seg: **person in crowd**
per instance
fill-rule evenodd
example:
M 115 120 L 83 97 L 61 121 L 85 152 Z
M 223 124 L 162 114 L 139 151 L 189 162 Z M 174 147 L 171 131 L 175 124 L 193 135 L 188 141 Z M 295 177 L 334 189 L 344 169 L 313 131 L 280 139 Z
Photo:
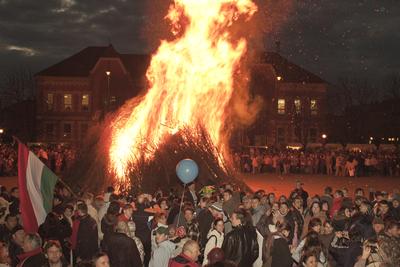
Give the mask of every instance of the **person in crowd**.
M 68 267 L 69 265 L 65 258 L 63 256 L 63 249 L 59 241 L 57 240 L 48 240 L 45 244 L 43 250 L 45 257 L 47 260 L 47 266 L 52 267 Z
M 15 214 L 7 214 L 5 217 L 5 223 L 0 225 L 0 238 L 1 236 L 3 241 L 9 242 L 11 241 L 13 229 L 17 226 L 18 222 L 17 215 Z
M 292 254 L 292 258 L 296 263 L 301 264 L 301 262 L 302 256 L 306 254 L 311 251 L 312 252 L 317 256 L 317 259 L 320 264 L 325 267 L 328 266 L 327 255 L 324 254 L 324 250 L 321 242 L 319 238 L 319 234 L 318 233 L 314 231 L 310 231 L 300 243 L 299 245 Z
M 305 234 L 309 228 L 309 224 L 312 219 L 317 218 L 319 219 L 321 223 L 323 223 L 327 220 L 326 213 L 325 213 L 321 210 L 321 206 L 319 202 L 317 201 L 313 201 L 315 202 L 312 202 L 311 206 L 304 218 L 303 234 L 302 239 L 305 235 Z
M 9 248 L 8 243 L 4 242 L 5 241 L 0 241 L 0 267 L 10 267 L 11 261 L 11 259 L 9 253 Z
M 18 267 L 35 267 L 42 266 L 46 264 L 46 260 L 45 256 L 42 252 L 42 241 L 39 235 L 35 233 L 27 233 L 24 239 L 23 248 L 24 253 L 19 255 L 18 256 L 19 260 Z
M 19 261 L 18 256 L 19 255 L 23 253 L 23 246 L 26 234 L 22 226 L 20 225 L 16 225 L 18 226 L 15 226 L 12 232 L 12 238 L 9 244 L 9 254 L 11 258 L 12 264 L 12 266 L 16 266 Z
M 196 191 L 196 187 L 194 182 L 188 184 L 186 193 L 185 194 L 185 199 L 187 199 L 192 205 L 192 207 L 196 207 L 198 203 L 199 197 Z
M 197 218 L 199 223 L 200 237 L 200 243 L 199 241 L 200 246 L 204 248 L 206 245 L 208 238 L 208 234 L 212 227 L 213 222 L 217 219 L 222 219 L 223 217 L 223 207 L 220 202 L 215 202 L 210 205 L 210 207 L 206 209 L 202 212 L 198 214 Z
M 111 266 L 116 267 L 128 267 L 143 266 L 139 251 L 136 245 L 135 241 L 128 236 L 129 231 L 128 226 L 126 222 L 121 220 L 117 223 L 116 227 L 115 232 L 111 233 L 106 242 L 107 242 L 106 247 L 108 248 L 107 253 L 109 257 Z
M 98 252 L 99 247 L 98 246 L 98 231 L 96 222 L 88 213 L 87 205 L 81 202 L 77 206 L 77 213 L 78 217 L 76 219 L 75 225 L 77 225 L 76 244 L 74 254 L 78 261 L 83 260 L 88 260 L 92 259 L 94 255 Z
M 251 219 L 245 218 L 249 216 L 245 210 L 241 209 L 236 209 L 232 214 L 231 220 L 232 224 L 233 230 L 226 235 L 223 243 L 222 248 L 224 252 L 225 258 L 232 261 L 240 267 L 251 266 L 258 257 L 259 250 L 256 231 L 252 224 Z
M 318 257 L 311 251 L 304 254 L 301 259 L 301 265 L 298 266 L 309 267 L 322 267 L 322 264 L 318 261 Z
M 297 227 L 297 233 L 292 233 L 295 234 L 296 234 L 297 238 L 300 238 L 302 236 L 304 224 L 304 216 L 303 201 L 301 197 L 299 196 L 298 196 L 293 199 L 293 200 L 291 212 L 293 220 L 293 221 Z
M 307 191 L 304 190 L 303 186 L 304 184 L 299 180 L 297 180 L 296 183 L 295 189 L 292 191 L 289 198 L 292 199 L 293 199 L 297 196 L 300 196 L 303 200 L 303 208 L 306 208 L 308 197 L 309 196 Z
M 186 224 L 186 231 L 187 237 L 195 241 L 199 241 L 200 234 L 199 225 L 194 215 L 194 209 L 190 207 L 188 207 L 184 209 L 184 217 Z
M 400 266 L 400 230 L 399 223 L 391 219 L 387 221 L 386 220 L 384 233 L 378 237 L 378 243 L 381 250 L 385 258 L 386 262 L 387 262 L 395 266 Z
M 109 258 L 107 254 L 103 252 L 100 252 L 95 255 L 93 259 L 93 263 L 92 266 L 95 267 L 110 267 L 110 263 Z
M 255 195 L 254 195 L 251 201 L 252 209 L 252 216 L 253 226 L 256 226 L 258 222 L 262 216 L 265 212 L 265 207 L 261 204 L 261 200 L 259 196 Z
M 278 221 L 276 224 L 276 232 L 275 232 L 265 240 L 262 250 L 263 250 L 263 267 L 291 267 L 293 264 L 289 247 L 289 235 L 291 230 L 291 226 L 285 222 L 282 223 Z
M 170 259 L 172 256 L 176 246 L 168 239 L 169 235 L 169 231 L 167 227 L 159 226 L 155 232 L 157 246 L 152 252 L 151 258 L 149 263 L 149 267 L 170 267 L 169 263 Z
M 144 261 L 144 254 L 145 254 L 143 245 L 141 241 L 137 236 L 136 238 L 136 225 L 133 221 L 129 221 L 127 224 L 129 229 L 128 236 L 134 240 L 138 249 L 140 256 L 142 264 Z M 152 249 L 153 251 L 153 248 Z
M 208 255 L 210 251 L 214 248 L 221 248 L 224 240 L 224 223 L 222 218 L 217 218 L 213 223 L 213 228 L 209 233 L 207 236 L 207 240 L 204 251 L 204 256 L 203 265 L 207 265 L 208 263 Z
M 193 240 L 188 240 L 184 245 L 182 251 L 182 253 L 175 257 L 171 259 L 170 259 L 168 267 L 196 267 L 200 266 L 196 263 L 200 254 L 200 248 L 197 242 Z
M 116 225 L 118 221 L 118 218 L 120 209 L 120 205 L 117 201 L 114 201 L 110 202 L 106 213 L 102 219 L 101 222 L 101 230 L 103 238 L 101 244 L 102 249 L 106 252 L 108 248 L 106 246 L 108 237 L 113 233 Z
M 118 216 L 118 221 L 121 221 L 128 222 L 132 220 L 133 210 L 133 208 L 131 204 L 125 204 L 122 209 L 122 213 Z

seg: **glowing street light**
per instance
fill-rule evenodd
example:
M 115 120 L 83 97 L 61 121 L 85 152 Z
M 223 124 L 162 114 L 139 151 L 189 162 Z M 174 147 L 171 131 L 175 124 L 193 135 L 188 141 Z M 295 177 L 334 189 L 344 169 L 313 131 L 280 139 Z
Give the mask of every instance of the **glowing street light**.
M 324 139 L 328 138 L 327 137 L 327 135 L 326 134 L 322 134 L 321 138 L 322 137 Z
M 282 80 L 282 77 L 281 76 L 277 76 L 277 80 L 280 81 Z
M 3 134 L 4 133 L 4 129 L 0 128 L 0 134 Z

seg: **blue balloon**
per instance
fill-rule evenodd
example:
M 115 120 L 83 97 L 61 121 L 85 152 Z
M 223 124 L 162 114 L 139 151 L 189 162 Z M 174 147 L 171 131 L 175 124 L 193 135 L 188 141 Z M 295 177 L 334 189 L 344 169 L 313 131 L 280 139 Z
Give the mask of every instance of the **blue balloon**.
M 184 159 L 179 162 L 176 167 L 176 173 L 180 180 L 185 184 L 192 182 L 198 175 L 199 170 L 198 166 L 196 162 L 190 159 Z

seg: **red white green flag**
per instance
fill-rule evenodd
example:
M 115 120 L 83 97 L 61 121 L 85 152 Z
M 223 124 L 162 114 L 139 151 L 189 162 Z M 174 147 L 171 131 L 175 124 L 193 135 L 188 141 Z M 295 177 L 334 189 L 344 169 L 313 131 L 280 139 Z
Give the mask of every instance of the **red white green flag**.
M 38 228 L 44 221 L 47 215 L 52 209 L 53 196 L 54 192 L 54 188 L 59 178 L 31 151 L 30 152 L 26 145 L 20 142 L 19 141 L 18 154 L 18 181 L 20 197 L 20 209 L 25 231 L 30 232 L 37 232 Z

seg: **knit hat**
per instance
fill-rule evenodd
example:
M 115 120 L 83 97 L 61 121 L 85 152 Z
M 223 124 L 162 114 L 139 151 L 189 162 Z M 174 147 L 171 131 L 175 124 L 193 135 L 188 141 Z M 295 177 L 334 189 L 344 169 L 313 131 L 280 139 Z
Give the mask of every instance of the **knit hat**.
M 222 204 L 219 202 L 215 202 L 209 207 L 219 212 L 223 212 Z

